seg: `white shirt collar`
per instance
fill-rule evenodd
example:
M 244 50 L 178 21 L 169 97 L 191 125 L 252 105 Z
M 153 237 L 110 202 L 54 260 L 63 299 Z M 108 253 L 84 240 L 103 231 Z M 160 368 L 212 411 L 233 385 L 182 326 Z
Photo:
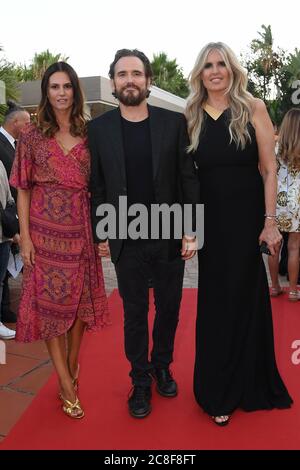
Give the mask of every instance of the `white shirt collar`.
M 0 130 L 0 132 L 6 137 L 14 149 L 15 149 L 15 140 L 13 136 L 11 136 L 1 125 Z

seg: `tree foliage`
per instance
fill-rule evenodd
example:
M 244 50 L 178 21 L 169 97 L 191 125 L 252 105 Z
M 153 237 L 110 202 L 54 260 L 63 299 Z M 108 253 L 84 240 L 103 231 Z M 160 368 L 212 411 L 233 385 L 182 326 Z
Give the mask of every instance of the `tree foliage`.
M 176 59 L 172 60 L 168 59 L 166 52 L 161 52 L 158 54 L 154 54 L 153 59 L 151 64 L 153 72 L 153 84 L 158 87 L 162 89 L 170 92 L 181 97 L 186 98 L 189 92 L 188 87 L 187 81 L 184 76 L 182 70 L 177 63 Z
M 0 57 L 0 80 L 2 80 L 5 85 L 6 101 L 9 100 L 17 101 L 19 97 L 18 80 L 16 70 L 14 64 L 7 61 L 4 57 Z M 7 106 L 3 104 L 0 104 L 0 125 L 3 121 L 4 116 Z M 0 45 L 0 47 L 0 53 L 4 51 Z
M 41 79 L 45 72 L 48 67 L 54 63 L 60 61 L 67 61 L 68 57 L 62 55 L 61 53 L 57 54 L 52 53 L 48 50 L 35 54 L 30 65 L 29 66 L 23 65 L 19 65 L 17 68 L 17 73 L 20 81 L 28 81 L 37 80 Z
M 250 52 L 243 57 L 244 64 L 248 71 L 249 85 L 249 91 L 255 96 L 259 97 L 264 100 L 268 108 L 271 118 L 277 125 L 281 122 L 284 115 L 291 107 L 295 106 L 292 102 L 292 96 L 293 92 L 292 85 L 295 80 L 300 78 L 300 52 L 297 48 L 293 53 L 288 53 L 279 47 L 275 48 L 271 26 L 262 25 L 257 38 L 250 43 Z

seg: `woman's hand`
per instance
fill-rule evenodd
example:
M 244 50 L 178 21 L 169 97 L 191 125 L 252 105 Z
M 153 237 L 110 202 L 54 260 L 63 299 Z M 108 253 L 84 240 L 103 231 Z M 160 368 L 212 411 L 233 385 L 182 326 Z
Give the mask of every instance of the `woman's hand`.
M 32 241 L 30 237 L 22 237 L 21 235 L 20 239 L 20 243 L 21 255 L 24 265 L 32 268 L 35 263 L 35 250 Z
M 280 250 L 281 243 L 282 241 L 282 237 L 278 229 L 277 224 L 275 220 L 266 220 L 264 228 L 261 233 L 259 237 L 259 241 L 260 245 L 264 240 L 266 242 L 270 251 L 273 256 Z

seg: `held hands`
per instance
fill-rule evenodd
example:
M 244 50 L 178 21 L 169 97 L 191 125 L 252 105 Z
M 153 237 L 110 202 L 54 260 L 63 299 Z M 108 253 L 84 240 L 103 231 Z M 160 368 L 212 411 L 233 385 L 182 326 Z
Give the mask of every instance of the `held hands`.
M 181 256 L 183 260 L 187 260 L 192 258 L 195 254 L 196 252 L 197 244 L 196 237 L 190 237 L 184 236 L 182 239 L 182 243 Z
M 261 233 L 259 237 L 259 241 L 260 245 L 264 240 L 266 242 L 270 251 L 272 256 L 273 256 L 279 252 L 282 240 L 282 237 L 277 227 L 277 224 L 275 220 L 274 221 L 266 220 L 264 228 Z
M 35 250 L 32 242 L 30 237 L 20 237 L 20 243 L 21 255 L 24 265 L 32 268 L 35 263 Z
M 107 239 L 105 242 L 102 242 L 98 244 L 98 255 L 101 257 L 110 257 L 110 251 L 108 241 Z

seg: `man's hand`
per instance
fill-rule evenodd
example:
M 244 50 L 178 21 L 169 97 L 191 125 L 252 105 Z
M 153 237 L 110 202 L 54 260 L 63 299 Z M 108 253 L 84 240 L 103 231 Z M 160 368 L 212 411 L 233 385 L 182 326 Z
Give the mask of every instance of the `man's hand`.
M 19 245 L 20 243 L 20 236 L 19 234 L 15 234 L 13 238 L 13 243 L 14 243 Z
M 110 257 L 110 251 L 109 247 L 108 240 L 107 241 L 99 243 L 98 246 L 98 253 L 100 257 Z
M 197 244 L 196 237 L 193 238 L 191 237 L 184 236 L 182 239 L 182 243 L 181 256 L 183 260 L 187 260 L 192 258 L 195 254 L 196 252 Z

